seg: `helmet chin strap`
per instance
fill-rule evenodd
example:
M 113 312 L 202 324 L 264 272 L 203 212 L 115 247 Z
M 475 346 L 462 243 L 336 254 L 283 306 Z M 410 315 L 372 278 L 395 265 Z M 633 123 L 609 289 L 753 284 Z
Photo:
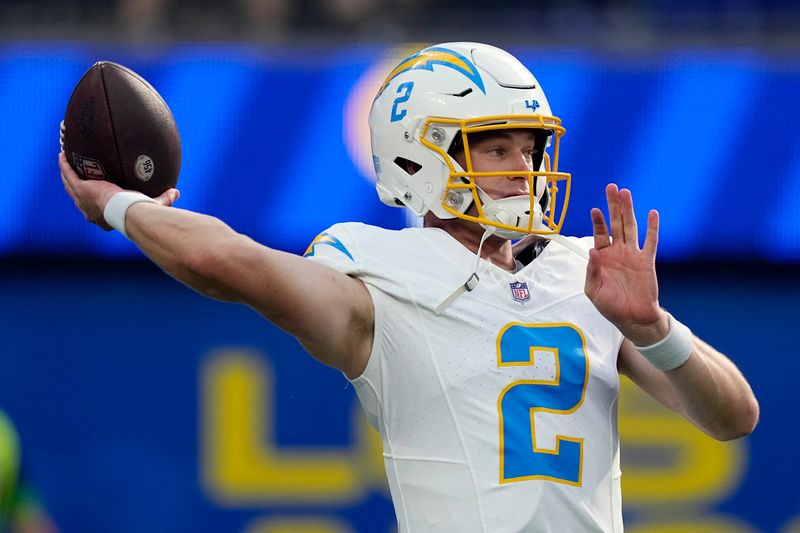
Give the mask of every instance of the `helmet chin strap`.
M 462 285 L 458 287 L 442 302 L 434 309 L 435 315 L 440 315 L 459 297 L 466 292 L 470 292 L 475 289 L 479 281 L 479 277 L 477 273 L 478 268 L 481 257 L 482 246 L 488 237 L 495 233 L 498 228 L 489 225 L 481 238 L 477 252 L 476 259 L 470 276 Z
M 541 236 L 551 241 L 555 242 L 571 251 L 581 257 L 587 260 L 589 259 L 588 252 L 560 234 L 551 234 L 549 235 L 543 235 Z
M 530 196 L 526 195 L 504 198 L 496 200 L 492 199 L 478 187 L 478 193 L 483 204 L 483 208 L 486 218 L 506 225 L 520 227 L 527 227 L 530 222 Z M 487 238 L 494 235 L 508 240 L 522 238 L 530 233 L 500 228 L 486 224 L 480 224 L 485 230 L 480 241 L 471 275 L 444 300 L 434 309 L 435 315 L 440 315 L 457 299 L 462 295 L 475 289 L 480 279 L 477 272 L 480 263 L 482 247 Z M 563 246 L 582 257 L 588 260 L 588 252 L 559 234 L 542 235 L 542 236 Z M 534 220 L 530 227 L 545 229 L 542 219 L 542 212 L 538 200 L 534 204 Z

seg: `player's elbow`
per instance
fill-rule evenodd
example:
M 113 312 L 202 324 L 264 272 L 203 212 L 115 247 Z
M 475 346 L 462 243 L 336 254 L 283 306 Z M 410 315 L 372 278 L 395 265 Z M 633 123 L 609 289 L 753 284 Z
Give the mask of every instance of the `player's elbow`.
M 758 402 L 752 394 L 742 405 L 723 427 L 712 435 L 719 440 L 724 441 L 739 439 L 750 435 L 755 429 L 759 421 L 760 411 Z
M 734 438 L 744 437 L 750 435 L 755 429 L 758 423 L 760 415 L 760 408 L 758 402 L 755 397 L 751 395 L 738 425 L 738 436 Z

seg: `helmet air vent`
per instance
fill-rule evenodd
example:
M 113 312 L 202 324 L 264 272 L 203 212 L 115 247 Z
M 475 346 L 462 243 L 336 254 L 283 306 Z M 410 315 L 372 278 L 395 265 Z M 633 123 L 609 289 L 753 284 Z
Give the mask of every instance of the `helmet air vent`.
M 413 175 L 419 171 L 423 167 L 420 164 L 405 158 L 401 157 L 396 157 L 394 163 L 409 175 Z
M 468 88 L 459 93 L 447 93 L 451 96 L 460 97 L 464 97 L 473 92 L 473 88 Z

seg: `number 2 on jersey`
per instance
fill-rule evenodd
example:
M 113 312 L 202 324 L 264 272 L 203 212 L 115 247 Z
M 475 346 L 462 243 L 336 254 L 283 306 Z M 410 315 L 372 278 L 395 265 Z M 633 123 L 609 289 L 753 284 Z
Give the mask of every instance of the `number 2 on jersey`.
M 555 364 L 553 379 L 515 380 L 503 390 L 498 400 L 500 444 L 500 482 L 504 483 L 535 479 L 544 479 L 577 486 L 581 485 L 583 453 L 583 438 L 555 435 L 555 450 L 538 446 L 534 419 L 537 412 L 566 416 L 576 411 L 583 404 L 589 368 L 584 336 L 575 326 L 568 324 L 531 324 L 511 323 L 504 327 L 497 338 L 498 367 L 523 366 L 545 367 L 535 357 L 550 353 Z

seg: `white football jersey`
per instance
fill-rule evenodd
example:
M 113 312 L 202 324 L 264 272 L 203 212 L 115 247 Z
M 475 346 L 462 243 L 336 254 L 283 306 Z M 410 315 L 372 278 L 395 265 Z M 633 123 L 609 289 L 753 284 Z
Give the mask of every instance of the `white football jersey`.
M 601 315 L 583 293 L 586 260 L 554 242 L 548 245 L 536 259 L 514 274 L 481 259 L 477 272 L 480 280 L 475 289 L 460 296 L 438 317 L 433 310 L 470 276 L 476 256 L 440 228 L 414 228 L 394 232 L 358 223 L 337 224 L 314 240 L 305 255 L 363 280 L 375 301 L 375 334 L 373 348 L 365 372 L 353 381 L 364 410 L 381 435 L 387 476 L 401 532 L 622 532 L 617 407 L 619 385 L 616 361 L 623 336 Z M 573 240 L 588 249 L 592 238 Z

